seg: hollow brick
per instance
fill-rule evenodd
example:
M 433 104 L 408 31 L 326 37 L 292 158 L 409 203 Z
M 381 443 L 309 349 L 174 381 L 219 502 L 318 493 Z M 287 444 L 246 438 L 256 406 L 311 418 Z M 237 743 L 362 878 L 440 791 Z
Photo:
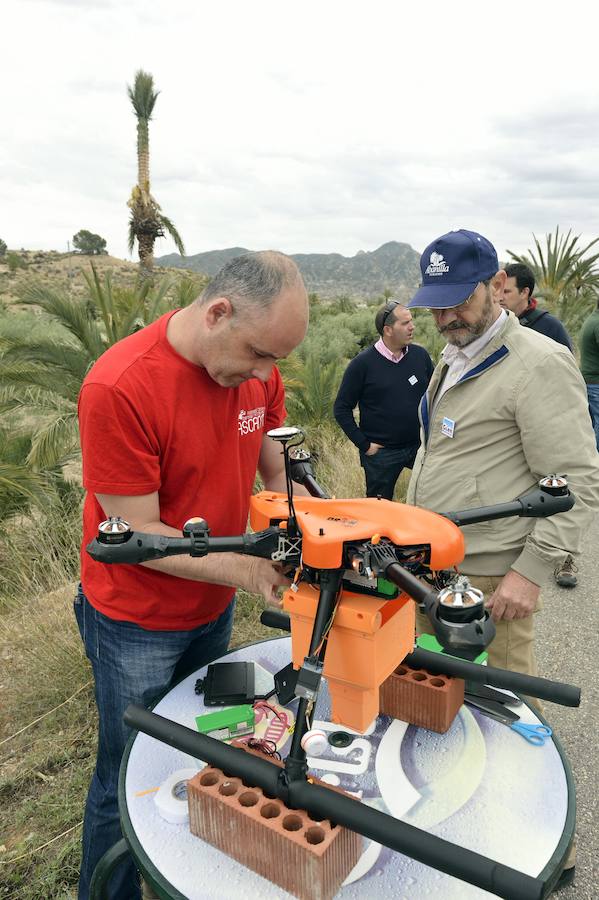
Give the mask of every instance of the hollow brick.
M 381 713 L 442 734 L 447 731 L 464 701 L 464 680 L 444 675 L 432 674 L 423 669 L 412 669 L 403 662 L 382 684 L 380 690 L 380 709 Z
M 239 778 L 228 776 L 215 767 L 206 767 L 187 783 L 191 832 L 302 900 L 331 900 L 362 854 L 362 839 L 359 835 L 328 820 L 316 821 L 304 810 L 290 809 L 279 799 L 267 797 L 261 789 L 244 784 Z

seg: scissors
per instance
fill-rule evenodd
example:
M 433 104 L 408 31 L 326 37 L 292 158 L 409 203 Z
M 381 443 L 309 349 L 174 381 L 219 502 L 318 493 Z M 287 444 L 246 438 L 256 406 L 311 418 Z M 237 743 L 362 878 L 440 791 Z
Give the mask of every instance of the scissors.
M 518 733 L 530 743 L 536 746 L 540 746 L 544 745 L 546 739 L 552 735 L 552 729 L 548 726 L 540 724 L 534 725 L 522 723 L 517 715 L 510 711 L 491 708 L 491 701 L 482 702 L 473 699 L 466 699 L 467 705 L 473 706 L 479 710 L 482 714 L 502 723 Z

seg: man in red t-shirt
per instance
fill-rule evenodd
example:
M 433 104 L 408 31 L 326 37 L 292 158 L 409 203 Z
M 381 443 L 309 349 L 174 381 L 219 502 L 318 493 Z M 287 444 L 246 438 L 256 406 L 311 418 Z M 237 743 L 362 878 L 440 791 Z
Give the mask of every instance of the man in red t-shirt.
M 100 857 L 121 838 L 117 799 L 118 769 L 128 733 L 121 718 L 129 702 L 149 704 L 182 676 L 197 670 L 226 651 L 232 627 L 234 588 L 238 586 L 275 602 L 279 589 L 289 582 L 272 561 L 233 554 L 213 554 L 205 558 L 175 557 L 139 565 L 104 565 L 91 559 L 84 549 L 97 532 L 98 523 L 109 516 L 123 516 L 135 530 L 178 536 L 185 521 L 196 514 L 205 518 L 214 536 L 244 533 L 255 474 L 258 469 L 268 490 L 286 490 L 281 447 L 266 436 L 267 431 L 282 424 L 285 417 L 283 385 L 275 361 L 288 355 L 304 338 L 308 317 L 307 293 L 294 261 L 280 253 L 268 252 L 239 256 L 223 267 L 196 301 L 115 344 L 95 364 L 85 379 L 78 402 L 85 494 L 80 589 L 74 605 L 78 624 L 94 673 L 99 719 L 98 758 L 86 805 L 79 900 L 88 900 L 92 873 Z M 118 867 L 111 881 L 111 898 L 123 900 L 140 897 L 133 861 Z

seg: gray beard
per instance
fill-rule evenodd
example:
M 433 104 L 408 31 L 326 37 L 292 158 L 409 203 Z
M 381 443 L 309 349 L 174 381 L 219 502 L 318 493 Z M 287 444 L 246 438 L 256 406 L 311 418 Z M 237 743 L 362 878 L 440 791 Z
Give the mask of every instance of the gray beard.
M 461 323 L 460 332 L 451 329 L 458 323 L 452 323 L 452 325 L 439 330 L 448 343 L 460 348 L 466 347 L 487 331 L 493 321 L 493 304 L 488 293 L 481 313 L 481 317 L 478 322 L 471 324 Z

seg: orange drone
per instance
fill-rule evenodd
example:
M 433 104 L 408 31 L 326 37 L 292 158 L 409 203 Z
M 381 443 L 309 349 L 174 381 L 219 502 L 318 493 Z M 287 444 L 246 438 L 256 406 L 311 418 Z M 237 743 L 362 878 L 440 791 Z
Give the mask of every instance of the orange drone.
M 265 789 L 291 806 L 334 820 L 378 842 L 498 895 L 513 898 L 541 898 L 547 889 L 545 883 L 406 824 L 382 812 L 309 782 L 302 739 L 311 727 L 322 676 L 326 676 L 331 696 L 333 721 L 363 732 L 379 712 L 379 687 L 404 659 L 412 665 L 572 706 L 579 705 L 580 690 L 573 686 L 472 663 L 496 633 L 481 593 L 470 588 L 464 576 L 456 576 L 456 568 L 464 558 L 464 540 L 459 526 L 509 516 L 545 517 L 568 509 L 575 503 L 562 476 L 543 477 L 538 488 L 513 501 L 489 507 L 440 514 L 380 499 L 329 499 L 315 480 L 308 453 L 299 447 L 304 435 L 298 428 L 280 428 L 268 434 L 282 444 L 287 482 L 287 495 L 265 491 L 251 498 L 250 517 L 253 533 L 229 537 L 212 537 L 207 523 L 199 517 L 187 520 L 181 538 L 135 532 L 119 517 L 100 523 L 98 536 L 86 549 L 95 560 L 106 563 L 138 563 L 177 554 L 203 556 L 213 552 L 235 552 L 271 559 L 295 572 L 293 582 L 282 598 L 285 612 L 265 611 L 261 621 L 292 632 L 292 662 L 275 676 L 275 691 L 282 705 L 299 698 L 291 747 L 282 769 L 165 719 L 138 706 L 130 705 L 125 714 L 125 723 Z M 444 653 L 414 650 L 414 600 L 426 611 Z M 293 498 L 292 481 L 303 484 L 312 496 Z

